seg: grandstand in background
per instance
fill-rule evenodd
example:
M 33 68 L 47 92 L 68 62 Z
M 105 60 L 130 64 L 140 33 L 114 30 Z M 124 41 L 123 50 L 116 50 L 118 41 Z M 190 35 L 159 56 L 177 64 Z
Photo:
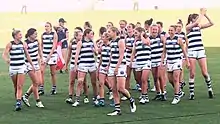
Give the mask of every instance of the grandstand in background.
M 0 4 L 0 12 L 20 12 L 23 5 L 27 5 L 27 11 L 30 12 L 53 12 L 60 11 L 58 12 L 65 11 L 74 11 L 95 10 L 133 10 L 134 4 L 134 0 L 62 0 L 63 4 L 63 5 L 60 4 L 61 0 L 6 0 Z M 154 9 L 157 7 L 157 9 L 186 9 L 191 8 L 212 7 L 220 7 L 220 1 L 218 0 L 182 0 L 182 3 L 180 3 L 180 0 L 178 0 L 178 4 L 176 0 L 135 0 L 139 3 L 138 6 L 139 10 Z

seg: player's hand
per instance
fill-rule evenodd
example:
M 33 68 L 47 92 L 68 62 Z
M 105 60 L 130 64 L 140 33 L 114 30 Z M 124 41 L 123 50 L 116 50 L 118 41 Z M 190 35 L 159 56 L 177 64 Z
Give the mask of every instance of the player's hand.
M 42 58 L 40 61 L 41 66 L 42 65 L 46 64 L 45 63 L 45 62 Z
M 47 63 L 48 63 L 50 59 L 50 57 L 47 57 L 46 61 L 44 62 Z
M 75 64 L 74 71 L 77 72 L 78 68 L 77 64 L 76 66 Z
M 32 66 L 31 64 L 32 71 L 36 72 L 34 71 L 36 71 L 33 64 Z
M 160 62 L 159 68 L 162 69 L 164 66 L 163 62 Z
M 10 60 L 9 59 L 5 62 L 8 64 L 10 64 Z
M 65 69 L 64 69 L 67 74 L 69 71 L 67 65 L 65 65 Z
M 207 10 L 206 8 L 201 8 L 200 10 L 200 14 L 205 15 Z
M 118 75 L 118 67 L 116 67 L 114 71 L 114 74 L 117 75 Z
M 188 59 L 186 61 L 186 68 L 189 69 L 190 69 L 190 63 Z

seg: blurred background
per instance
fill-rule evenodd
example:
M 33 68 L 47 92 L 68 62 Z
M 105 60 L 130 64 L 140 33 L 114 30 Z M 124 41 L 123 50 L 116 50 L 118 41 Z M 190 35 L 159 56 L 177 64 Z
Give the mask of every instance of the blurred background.
M 187 9 L 205 7 L 210 8 L 216 7 L 216 8 L 220 7 L 220 1 L 218 0 L 6 0 L 3 2 L 1 2 L 0 8 L 0 12 L 14 12 L 21 11 L 22 6 L 26 4 L 28 12 L 51 12 L 72 11 L 93 10 L 133 10 L 134 8 L 134 2 L 138 3 L 138 9 L 140 10 L 144 10 L 155 9 L 155 5 L 157 9 Z
M 155 23 L 157 21 L 162 21 L 164 24 L 164 28 L 163 30 L 167 31 L 168 26 L 176 23 L 178 19 L 182 19 L 185 26 L 189 13 L 199 13 L 199 8 L 204 7 L 208 8 L 208 14 L 216 24 L 211 28 L 203 31 L 204 45 L 207 46 L 216 47 L 216 46 L 220 47 L 219 41 L 217 40 L 219 35 L 220 19 L 219 13 L 220 9 L 220 0 L 4 0 L 0 5 L 0 37 L 0 48 L 4 47 L 12 38 L 11 36 L 11 32 L 13 28 L 20 29 L 24 34 L 28 28 L 34 27 L 39 31 L 39 37 L 44 30 L 44 24 L 48 21 L 52 23 L 52 25 L 58 25 L 58 19 L 62 17 L 67 21 L 66 27 L 69 29 L 71 37 L 73 34 L 74 27 L 79 26 L 83 26 L 85 21 L 89 21 L 92 25 L 93 29 L 95 32 L 95 38 L 98 38 L 98 31 L 101 26 L 105 26 L 109 20 L 110 21 L 113 22 L 116 27 L 119 26 L 119 20 L 124 19 L 135 24 L 137 21 L 141 22 L 143 27 L 144 21 L 148 19 L 153 18 Z M 204 19 L 202 20 L 204 23 L 208 20 Z

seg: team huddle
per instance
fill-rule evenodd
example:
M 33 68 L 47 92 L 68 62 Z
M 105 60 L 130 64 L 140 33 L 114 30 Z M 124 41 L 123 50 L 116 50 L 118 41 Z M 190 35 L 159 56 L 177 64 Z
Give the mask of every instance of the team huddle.
M 195 97 L 194 88 L 196 64 L 198 62 L 203 76 L 207 85 L 209 99 L 214 97 L 211 83 L 211 79 L 208 73 L 205 51 L 202 41 L 202 37 L 201 30 L 213 26 L 213 23 L 206 13 L 207 9 L 201 8 L 199 14 L 189 14 L 186 26 L 186 33 L 182 32 L 183 24 L 180 19 L 176 24 L 169 26 L 168 34 L 163 29 L 163 23 L 159 21 L 153 24 L 153 19 L 146 20 L 142 29 L 140 21 L 137 24 L 129 23 L 125 20 L 119 20 L 120 28 L 115 28 L 112 22 L 108 22 L 107 27 L 101 27 L 99 31 L 100 38 L 95 41 L 91 24 L 87 21 L 84 26 L 84 30 L 77 26 L 74 31 L 74 35 L 67 46 L 68 37 L 68 31 L 64 26 L 65 21 L 62 17 L 59 21 L 62 25 L 54 27 L 55 31 L 53 31 L 52 23 L 46 22 L 45 27 L 45 31 L 41 36 L 40 40 L 37 39 L 37 30 L 30 27 L 25 36 L 26 40 L 22 42 L 22 36 L 21 31 L 15 30 L 11 33 L 14 40 L 8 43 L 3 53 L 2 57 L 9 65 L 9 72 L 14 86 L 16 102 L 15 110 L 20 111 L 22 106 L 21 101 L 30 108 L 29 97 L 33 92 L 37 107 L 43 108 L 44 106 L 39 96 L 44 94 L 44 79 L 46 66 L 50 67 L 52 87 L 51 90 L 51 95 L 57 95 L 56 81 L 57 61 L 58 61 L 57 52 L 57 45 L 59 41 L 66 50 L 63 54 L 65 65 L 60 71 L 62 74 L 64 69 L 66 73 L 69 73 L 69 94 L 65 102 L 75 107 L 80 106 L 80 96 L 84 96 L 83 103 L 89 103 L 89 94 L 88 81 L 85 79 L 88 73 L 90 77 L 93 91 L 93 102 L 96 107 L 105 106 L 105 86 L 108 90 L 108 99 L 112 101 L 111 106 L 114 106 L 114 111 L 106 114 L 110 116 L 121 115 L 120 100 L 129 100 L 131 113 L 136 112 L 136 107 L 135 100 L 129 92 L 131 75 L 133 72 L 136 84 L 136 89 L 140 91 L 139 103 L 144 104 L 149 103 L 150 99 L 147 92 L 150 91 L 150 81 L 149 77 L 152 73 L 156 95 L 152 100 L 163 101 L 167 100 L 166 83 L 167 79 L 174 88 L 174 95 L 171 104 L 175 105 L 179 103 L 181 99 L 185 94 L 183 90 L 185 85 L 183 71 L 185 65 L 189 72 L 189 99 L 194 101 Z M 26 74 L 28 74 L 32 81 L 31 86 L 23 96 L 22 89 Z M 200 20 L 204 18 L 209 22 L 203 25 Z M 73 88 L 76 84 L 76 89 Z

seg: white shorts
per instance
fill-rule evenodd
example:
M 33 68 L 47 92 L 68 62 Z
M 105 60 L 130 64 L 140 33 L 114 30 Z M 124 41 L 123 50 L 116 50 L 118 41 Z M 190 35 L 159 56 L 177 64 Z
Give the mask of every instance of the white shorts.
M 96 68 L 98 68 L 99 64 L 100 63 L 96 62 Z
M 78 71 L 88 73 L 89 72 L 93 72 L 97 70 L 96 65 L 97 64 L 95 64 L 88 66 L 83 66 L 79 64 L 78 69 Z
M 115 68 L 111 68 L 111 66 L 108 71 L 108 76 L 110 77 L 114 76 L 119 77 L 127 77 L 126 70 L 126 65 L 122 65 L 124 66 L 120 66 L 118 69 L 118 73 L 116 76 L 114 72 L 115 70 Z
M 99 71 L 98 69 L 99 73 L 106 74 L 107 75 L 108 74 L 108 70 L 106 70 L 106 67 L 104 67 L 100 66 Z
M 134 69 L 138 67 L 137 66 L 136 62 L 132 62 L 132 66 L 131 64 L 132 67 L 130 68 Z M 130 62 L 127 62 L 126 65 L 129 66 L 130 66 Z
M 149 60 L 146 64 L 142 65 L 137 65 L 137 69 L 136 67 L 135 71 L 150 70 L 151 70 L 151 62 Z
M 193 58 L 197 59 L 206 58 L 205 50 L 202 50 L 198 51 L 188 51 L 188 56 L 189 58 Z
M 73 71 L 75 69 L 75 65 L 70 64 L 70 71 Z
M 182 60 L 179 61 L 174 63 L 167 63 L 167 72 L 172 72 L 176 70 L 182 70 Z
M 9 67 L 9 76 L 13 76 L 19 74 L 26 74 L 27 70 L 25 63 L 22 67 L 17 68 L 13 68 Z
M 129 66 L 130 66 L 130 61 L 126 61 L 126 65 Z
M 56 65 L 57 63 L 57 56 L 55 55 L 56 56 L 51 56 L 50 61 L 49 59 L 48 63 L 45 64 L 52 65 Z M 43 60 L 45 63 L 47 58 L 45 56 L 44 58 L 43 56 Z
M 26 63 L 26 66 L 27 72 L 34 70 L 33 69 L 30 63 Z M 35 71 L 40 70 L 40 65 L 38 64 L 34 64 L 34 67 Z
M 151 63 L 151 67 L 154 68 L 159 67 L 161 63 L 162 62 L 158 62 L 156 63 Z M 166 65 L 166 62 L 164 60 L 163 65 Z

